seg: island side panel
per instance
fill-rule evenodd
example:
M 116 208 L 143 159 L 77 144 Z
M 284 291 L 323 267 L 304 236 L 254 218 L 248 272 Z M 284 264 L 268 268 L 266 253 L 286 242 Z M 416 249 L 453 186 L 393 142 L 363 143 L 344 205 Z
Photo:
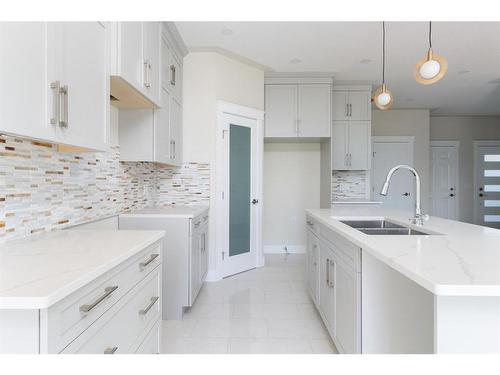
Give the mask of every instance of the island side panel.
M 428 291 L 364 251 L 362 255 L 362 353 L 434 353 L 434 295 Z
M 500 297 L 435 296 L 435 345 L 437 353 L 500 353 Z
M 0 309 L 0 354 L 38 354 L 40 350 L 39 347 L 39 310 L 33 309 L 22 310 L 14 309 Z

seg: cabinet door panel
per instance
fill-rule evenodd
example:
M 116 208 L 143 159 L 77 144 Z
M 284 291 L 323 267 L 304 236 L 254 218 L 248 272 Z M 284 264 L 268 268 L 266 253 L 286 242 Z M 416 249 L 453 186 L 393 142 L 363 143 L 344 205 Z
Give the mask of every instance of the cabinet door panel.
M 47 81 L 47 71 L 46 52 L 47 24 L 42 22 L 0 22 L 0 127 L 1 131 L 27 136 L 50 140 L 53 134 L 53 129 L 49 122 L 49 118 L 52 114 L 51 109 L 51 102 L 46 104 L 46 98 L 50 93 L 49 83 Z
M 200 270 L 201 254 L 200 249 L 201 245 L 200 238 L 201 240 L 200 232 L 195 231 L 192 235 L 191 243 L 190 264 L 190 277 L 189 306 L 192 306 L 201 287 L 201 274 L 200 276 L 201 268 Z
M 298 137 L 329 137 L 331 126 L 331 86 L 326 84 L 322 85 L 298 85 L 298 119 L 299 123 L 298 128 Z
M 297 111 L 297 85 L 266 85 L 265 90 L 265 137 L 296 137 L 297 135 L 296 129 Z
M 166 37 L 162 34 L 161 41 L 161 72 L 160 72 L 162 88 L 166 90 L 170 93 L 171 89 L 170 82 L 171 74 L 170 65 L 171 55 L 172 51 Z
M 319 278 L 320 280 L 319 269 L 320 266 L 319 261 L 319 241 L 312 232 L 308 231 L 307 234 L 307 248 L 308 252 L 307 257 L 307 280 L 311 295 L 315 303 L 319 303 Z
M 162 89 L 161 102 L 161 108 L 155 110 L 156 115 L 155 119 L 154 148 L 155 160 L 162 163 L 170 163 L 171 159 L 170 127 L 170 94 L 166 91 Z
M 351 269 L 338 259 L 336 259 L 334 265 L 334 270 L 335 300 L 335 315 L 336 319 L 335 336 L 337 341 L 341 346 L 342 351 L 349 354 L 360 353 L 360 337 L 359 322 L 361 321 L 360 310 L 360 287 L 359 274 Z
M 182 109 L 180 105 L 175 98 L 171 98 L 170 103 L 170 125 L 169 123 L 170 135 L 171 147 L 173 148 L 171 153 L 172 157 L 172 164 L 179 166 L 182 162 Z
M 141 22 L 119 22 L 120 32 L 119 44 L 120 56 L 119 68 L 120 74 L 124 79 L 141 92 L 143 91 L 143 27 Z
M 348 100 L 348 91 L 334 91 L 332 97 L 332 120 L 348 120 L 348 112 L 347 108 Z
M 371 146 L 371 129 L 370 122 L 366 121 L 349 121 L 349 149 L 350 159 L 349 168 L 355 170 L 365 170 L 370 169 L 370 158 L 369 158 Z
M 68 86 L 67 99 L 68 103 L 67 128 L 59 127 L 60 140 L 69 144 L 104 150 L 106 147 L 108 136 L 107 126 L 108 118 L 109 92 L 109 83 L 107 73 L 107 47 L 105 26 L 97 22 L 64 22 L 62 26 L 62 43 L 60 52 L 61 72 L 61 84 Z
M 320 264 L 319 297 L 320 309 L 326 321 L 325 323 L 330 331 L 334 331 L 335 324 L 334 305 L 335 302 L 334 297 L 334 289 L 331 284 L 332 280 L 331 263 L 333 259 L 331 251 L 327 246 L 321 243 L 319 248 L 320 258 Z
M 371 93 L 366 91 L 350 91 L 348 101 L 350 105 L 350 115 L 348 119 L 358 121 L 367 121 L 371 119 Z
M 144 83 L 143 89 L 146 96 L 154 103 L 161 106 L 160 99 L 160 36 L 161 24 L 158 22 L 143 22 L 143 74 L 146 76 L 142 78 Z
M 334 121 L 332 127 L 332 170 L 344 170 L 348 169 L 347 163 L 348 143 L 348 126 L 349 122 L 345 121 Z

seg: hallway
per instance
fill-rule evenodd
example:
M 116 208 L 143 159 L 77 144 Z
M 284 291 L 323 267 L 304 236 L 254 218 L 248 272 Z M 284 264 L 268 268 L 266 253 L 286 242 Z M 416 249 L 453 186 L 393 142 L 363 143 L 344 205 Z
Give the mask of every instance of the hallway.
M 266 256 L 266 266 L 236 275 L 215 283 L 205 283 L 193 307 L 187 311 L 181 321 L 163 321 L 163 353 L 176 354 L 184 353 L 215 354 L 319 354 L 336 353 L 335 348 L 307 292 L 304 281 L 305 259 L 304 255 L 294 254 L 289 255 L 274 254 Z

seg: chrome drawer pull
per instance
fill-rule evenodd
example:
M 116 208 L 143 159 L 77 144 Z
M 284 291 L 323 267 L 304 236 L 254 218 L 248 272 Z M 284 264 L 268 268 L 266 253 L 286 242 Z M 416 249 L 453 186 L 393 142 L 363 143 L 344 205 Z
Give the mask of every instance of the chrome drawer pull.
M 150 304 L 144 309 L 139 311 L 139 314 L 142 315 L 146 315 L 149 311 L 155 304 L 158 301 L 159 297 L 152 297 L 151 300 Z
M 150 258 L 147 261 L 139 263 L 140 268 L 143 269 L 146 267 L 156 259 L 159 255 L 160 254 L 151 254 Z
M 118 289 L 118 286 L 109 286 L 111 287 L 106 287 L 104 291 L 105 291 L 103 295 L 96 299 L 93 303 L 80 306 L 79 310 L 82 312 L 87 313 L 89 312 L 108 297 L 117 289 Z
M 113 354 L 117 351 L 118 347 L 110 347 L 112 348 L 107 348 L 104 350 L 104 354 Z

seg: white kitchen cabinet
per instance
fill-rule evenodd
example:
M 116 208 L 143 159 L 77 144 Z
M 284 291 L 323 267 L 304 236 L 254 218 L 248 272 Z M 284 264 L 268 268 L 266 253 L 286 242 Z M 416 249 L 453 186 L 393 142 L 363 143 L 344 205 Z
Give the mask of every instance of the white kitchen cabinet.
M 371 122 L 367 121 L 334 121 L 332 125 L 332 170 L 366 170 L 370 169 L 371 135 Z
M 176 206 L 172 207 L 165 206 L 148 208 L 125 214 L 119 215 L 119 230 L 165 230 L 164 246 L 163 279 L 163 288 L 165 295 L 163 299 L 163 319 L 182 319 L 185 309 L 193 305 L 206 277 L 208 269 L 208 246 L 209 212 L 207 207 L 197 207 L 193 206 L 185 207 Z
M 333 281 L 332 267 L 334 269 L 334 261 L 333 254 L 329 247 L 322 243 L 320 244 L 320 275 L 319 286 L 320 284 L 319 293 L 319 309 L 327 328 L 331 335 L 334 335 L 336 325 L 335 314 L 335 291 Z
M 319 249 L 319 239 L 311 230 L 307 230 L 307 253 L 306 264 L 307 284 L 312 298 L 315 303 L 319 303 L 319 289 L 320 273 L 319 266 L 320 268 Z
M 110 33 L 111 45 L 111 93 L 115 99 L 113 104 L 122 108 L 151 108 L 160 106 L 160 91 L 161 87 L 160 68 L 161 45 L 160 41 L 161 27 L 161 22 L 114 22 Z
M 182 109 L 178 102 L 166 91 L 162 88 L 162 104 L 161 108 L 153 109 L 119 109 L 119 130 L 120 160 L 125 161 L 145 161 L 161 163 L 176 166 L 182 165 Z
M 332 119 L 338 121 L 348 120 L 363 121 L 371 121 L 371 91 L 369 87 L 365 88 L 361 88 L 355 87 L 356 88 L 334 86 L 334 89 L 332 99 Z
M 284 137 L 297 137 L 297 85 L 265 85 L 265 137 L 273 137 L 277 138 Z
M 109 88 L 107 68 L 109 46 L 107 41 L 105 24 L 97 22 L 30 22 L 26 23 L 0 23 L 0 40 L 2 45 L 0 75 L 1 122 L 0 131 L 45 141 L 98 150 L 106 150 L 109 136 L 108 122 L 109 102 Z M 29 110 L 25 109 L 29 102 Z
M 265 124 L 265 136 L 272 138 L 317 138 L 330 136 L 331 104 L 331 86 L 327 84 L 269 84 L 265 86 L 265 109 L 266 113 Z
M 327 329 L 340 353 L 361 353 L 361 249 L 327 228 L 312 217 L 307 216 L 308 253 L 307 255 L 308 263 L 306 279 L 308 284 L 308 289 L 316 307 L 319 311 Z M 319 255 L 319 264 L 318 269 L 310 266 L 314 261 L 314 244 L 317 244 Z M 310 288 L 311 280 L 315 280 L 319 268 L 319 275 L 318 281 L 319 289 L 319 296 L 315 296 L 314 288 Z M 313 261 L 309 261 L 312 257 Z

